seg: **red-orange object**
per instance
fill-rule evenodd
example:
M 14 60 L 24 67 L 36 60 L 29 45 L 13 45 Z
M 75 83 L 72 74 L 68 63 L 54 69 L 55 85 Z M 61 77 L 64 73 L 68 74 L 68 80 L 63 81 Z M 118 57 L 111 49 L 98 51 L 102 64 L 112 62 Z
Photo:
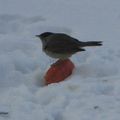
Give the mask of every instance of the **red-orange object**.
M 61 81 L 65 80 L 65 78 L 69 77 L 71 75 L 74 68 L 75 67 L 73 63 L 68 59 L 64 60 L 59 60 L 50 67 L 47 72 L 45 76 L 45 84 L 47 85 L 53 83 L 61 82 Z

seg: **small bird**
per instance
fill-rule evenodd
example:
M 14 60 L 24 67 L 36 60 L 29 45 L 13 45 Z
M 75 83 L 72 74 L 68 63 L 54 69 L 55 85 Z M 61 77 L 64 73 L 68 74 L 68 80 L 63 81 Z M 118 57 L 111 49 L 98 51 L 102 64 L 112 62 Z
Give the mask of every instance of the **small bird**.
M 84 47 L 95 46 L 100 46 L 102 45 L 102 41 L 90 41 L 84 42 L 77 40 L 77 39 L 70 36 L 66 34 L 62 33 L 55 33 L 49 32 L 45 32 L 39 35 L 36 35 L 36 37 L 40 38 L 42 42 L 42 48 L 45 53 L 49 56 L 53 58 L 57 58 L 61 60 L 67 59 L 73 55 L 74 54 L 78 52 L 85 51 Z

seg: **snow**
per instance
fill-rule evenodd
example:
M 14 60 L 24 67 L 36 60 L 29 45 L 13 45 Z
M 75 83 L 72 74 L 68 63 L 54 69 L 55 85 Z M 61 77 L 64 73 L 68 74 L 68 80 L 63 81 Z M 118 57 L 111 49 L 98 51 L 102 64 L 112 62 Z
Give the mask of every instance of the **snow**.
M 36 0 L 32 1 L 26 0 L 0 0 L 0 120 L 119 120 L 120 118 L 120 46 L 120 1 L 118 0 L 68 0 Z M 44 86 L 44 75 L 47 70 L 54 61 L 43 53 L 41 47 L 41 43 L 39 39 L 34 36 L 46 31 L 59 32 L 63 32 L 84 41 L 95 40 L 103 41 L 103 46 L 101 47 L 86 48 L 85 52 L 78 53 L 71 58 L 76 67 L 72 75 L 63 82 Z

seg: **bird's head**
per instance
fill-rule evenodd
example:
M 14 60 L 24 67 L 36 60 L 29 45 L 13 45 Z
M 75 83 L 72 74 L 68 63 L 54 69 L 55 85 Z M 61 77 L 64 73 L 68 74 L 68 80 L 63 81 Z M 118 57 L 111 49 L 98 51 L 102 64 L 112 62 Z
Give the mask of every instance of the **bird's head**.
M 48 38 L 49 36 L 55 34 L 51 32 L 45 32 L 43 33 L 39 34 L 41 35 L 36 35 L 36 37 L 38 37 L 42 40 L 46 40 L 47 36 Z

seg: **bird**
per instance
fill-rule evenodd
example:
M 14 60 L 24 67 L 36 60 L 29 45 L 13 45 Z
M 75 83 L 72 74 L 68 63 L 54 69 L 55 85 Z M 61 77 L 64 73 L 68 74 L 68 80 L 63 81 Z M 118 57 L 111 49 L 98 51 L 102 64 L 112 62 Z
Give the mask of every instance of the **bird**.
M 41 40 L 42 44 L 42 50 L 50 57 L 55 58 L 60 60 L 64 60 L 67 59 L 76 53 L 79 52 L 85 51 L 84 47 L 100 46 L 102 45 L 102 41 L 89 41 L 83 42 L 85 41 L 79 41 L 79 40 L 64 33 L 58 33 L 48 32 L 44 32 L 38 35 L 35 36 L 37 37 Z

